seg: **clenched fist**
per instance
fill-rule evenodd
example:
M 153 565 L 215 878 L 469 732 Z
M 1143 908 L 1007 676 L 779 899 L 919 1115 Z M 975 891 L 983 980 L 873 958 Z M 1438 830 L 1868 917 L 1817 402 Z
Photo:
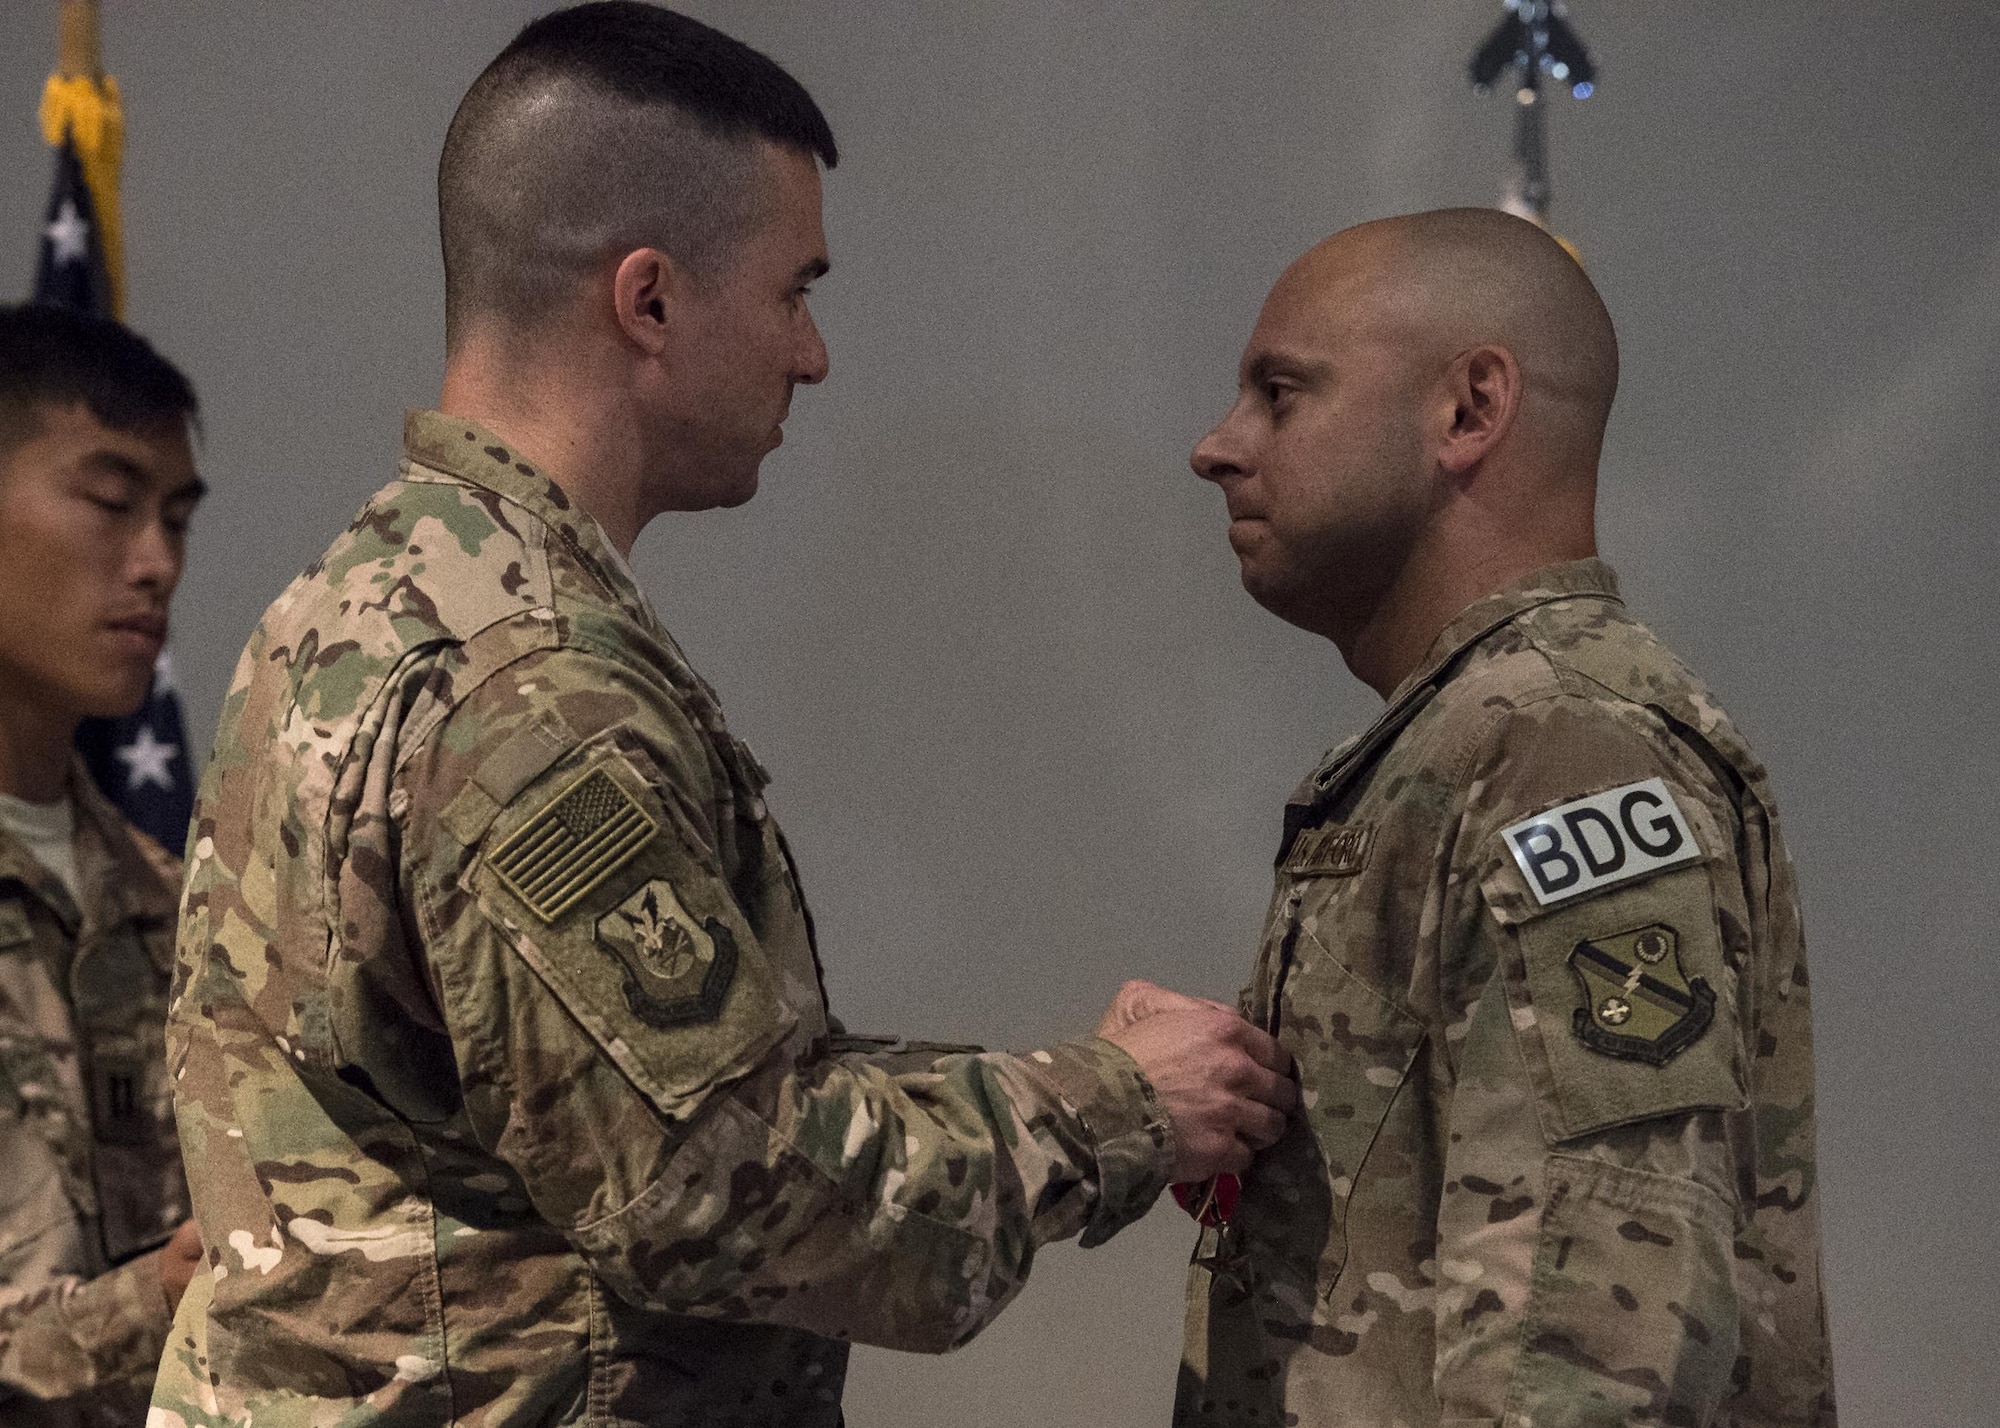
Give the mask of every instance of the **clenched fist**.
M 1240 1172 L 1248 1166 L 1255 1152 L 1277 1141 L 1299 1099 L 1290 1057 L 1273 1039 L 1222 1004 L 1179 994 L 1141 980 L 1124 985 L 1099 1024 L 1097 1034 L 1125 1050 L 1139 1065 L 1166 1108 L 1175 1128 L 1179 1152 L 1173 1171 L 1175 1181 L 1200 1181 L 1223 1172 Z

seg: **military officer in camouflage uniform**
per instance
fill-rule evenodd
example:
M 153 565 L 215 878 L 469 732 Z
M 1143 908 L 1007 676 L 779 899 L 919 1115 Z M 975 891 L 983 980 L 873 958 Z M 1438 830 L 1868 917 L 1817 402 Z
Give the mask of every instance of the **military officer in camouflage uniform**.
M 128 1425 L 141 1421 L 172 1311 L 200 1256 L 174 1136 L 163 1036 L 179 875 L 177 860 L 128 823 L 96 790 L 72 748 L 82 718 L 130 713 L 146 697 L 182 563 L 186 527 L 200 492 L 187 435 L 196 400 L 184 377 L 135 335 L 111 322 L 47 308 L 0 308 L 0 1168 L 0 1421 L 10 1425 Z
M 1304 1114 L 1246 1175 L 1226 1224 L 1204 1228 L 1196 1251 L 1176 1422 L 1182 1425 L 1832 1425 L 1834 1410 L 1820 1277 L 1808 988 L 1796 888 L 1765 771 L 1703 685 L 1626 607 L 1594 544 L 1594 475 L 1618 366 L 1610 317 L 1579 266 L 1536 227 L 1498 212 L 1465 209 L 1390 220 L 1339 233 L 1297 262 L 1274 287 L 1244 354 L 1238 402 L 1194 450 L 1195 471 L 1222 488 L 1246 588 L 1273 613 L 1335 641 L 1351 670 L 1388 702 L 1374 727 L 1332 751 L 1287 804 L 1272 903 L 1244 1008 L 1297 1058 Z
M 472 87 L 454 120 L 440 169 L 449 355 L 442 410 L 407 418 L 401 472 L 267 612 L 237 667 L 194 827 L 170 1040 L 182 1139 L 212 1266 L 182 1302 L 154 1398 L 153 1425 L 836 1424 L 849 1342 L 939 1351 L 967 1341 L 1018 1292 L 1040 1244 L 1077 1234 L 1094 1244 L 1145 1212 L 1169 1177 L 1240 1165 L 1279 1134 L 1296 1093 L 1274 1043 L 1233 1012 L 1137 985 L 1092 1035 L 1019 1056 L 932 1051 L 847 1038 L 827 1010 L 808 913 L 758 765 L 633 581 L 626 556 L 653 514 L 748 500 L 795 387 L 827 371 L 804 293 L 826 266 L 816 160 L 836 157 L 819 109 L 781 69 L 730 39 L 661 9 L 616 3 L 565 11 L 529 26 Z

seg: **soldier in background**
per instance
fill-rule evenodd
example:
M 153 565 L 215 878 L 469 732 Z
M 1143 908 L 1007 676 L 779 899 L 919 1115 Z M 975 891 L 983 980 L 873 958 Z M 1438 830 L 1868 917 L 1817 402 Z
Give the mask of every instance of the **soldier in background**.
M 452 122 L 439 171 L 449 350 L 441 410 L 407 417 L 401 474 L 267 612 L 240 662 L 197 809 L 170 1037 L 182 1138 L 212 1266 L 184 1299 L 155 1396 L 155 1424 L 837 1424 L 849 1341 L 935 1351 L 966 1342 L 1015 1295 L 1042 1243 L 1103 1240 L 1147 1210 L 1170 1176 L 1209 1175 L 1276 1139 L 1296 1095 L 1274 1043 L 1229 1010 L 1133 984 L 1093 1035 L 1021 1056 L 858 1045 L 828 1014 L 810 924 L 759 765 L 650 607 L 626 560 L 653 515 L 747 501 L 797 387 L 828 369 L 806 292 L 826 267 L 818 164 L 837 155 L 819 108 L 776 64 L 715 31 L 650 5 L 603 3 L 532 23 L 475 82 Z
M 1296 1056 L 1307 1108 L 1283 1139 L 1254 1163 L 1227 1224 L 1203 1229 L 1192 1276 L 1178 1424 L 1833 1424 L 1834 1410 L 1819 1269 L 1810 1016 L 1796 888 L 1764 770 L 1697 678 L 1624 608 L 1612 570 L 1595 557 L 1594 479 L 1618 372 L 1613 325 L 1588 277 L 1541 229 L 1495 211 L 1463 209 L 1389 220 L 1338 233 L 1294 264 L 1272 290 L 1242 360 L 1239 400 L 1192 453 L 1196 473 L 1222 488 L 1245 587 L 1274 614 L 1335 642 L 1353 673 L 1388 702 L 1373 728 L 1331 752 L 1287 805 L 1271 909 L 1245 1010 Z
M 0 1167 L 0 1421 L 28 1426 L 139 1423 L 173 1311 L 200 1257 L 173 1128 L 163 1038 L 180 865 L 106 802 L 73 754 L 74 731 L 85 717 L 130 714 L 146 697 L 182 565 L 189 518 L 202 493 L 188 438 L 197 399 L 185 378 L 139 337 L 111 321 L 48 308 L 0 308 Z

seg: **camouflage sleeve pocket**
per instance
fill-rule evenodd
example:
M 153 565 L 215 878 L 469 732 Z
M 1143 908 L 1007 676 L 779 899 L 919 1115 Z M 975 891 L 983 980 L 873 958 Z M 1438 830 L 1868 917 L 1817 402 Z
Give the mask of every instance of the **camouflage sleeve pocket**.
M 610 1060 L 664 1115 L 684 1119 L 710 1091 L 749 1072 L 792 1025 L 766 962 L 717 861 L 647 764 L 605 734 L 582 745 L 527 785 L 492 821 L 466 879 L 481 909 Z
M 1613 1165 L 1593 1158 L 1551 1155 L 1547 1163 L 1547 1208 L 1540 1228 L 1521 1338 L 1522 1350 L 1509 1389 L 1503 1423 L 1707 1423 L 1728 1389 L 1739 1338 L 1739 1309 L 1732 1278 L 1733 1209 L 1711 1191 L 1689 1181 Z
M 1563 1141 L 1615 1126 L 1694 1108 L 1739 1108 L 1747 1103 L 1736 1027 L 1734 975 L 1725 963 L 1710 861 L 1693 861 L 1549 906 L 1532 897 L 1521 866 L 1497 849 L 1487 857 L 1481 888 L 1488 910 L 1502 928 L 1501 963 L 1512 1017 L 1550 1141 Z M 1717 835 L 1703 809 L 1689 807 L 1695 837 L 1711 848 Z

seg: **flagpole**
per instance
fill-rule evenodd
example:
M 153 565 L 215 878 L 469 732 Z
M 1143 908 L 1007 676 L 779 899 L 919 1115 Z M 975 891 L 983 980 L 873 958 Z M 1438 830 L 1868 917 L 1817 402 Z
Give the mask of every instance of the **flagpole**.
M 98 0 L 60 0 L 58 40 L 58 75 L 67 79 L 81 78 L 96 81 L 102 79 L 101 44 L 101 12 Z
M 60 148 L 68 137 L 90 190 L 97 221 L 97 233 L 110 286 L 112 316 L 123 318 L 125 302 L 122 225 L 118 193 L 123 141 L 122 105 L 116 80 L 102 71 L 101 16 L 98 0 L 61 0 L 58 16 L 58 63 L 45 88 L 39 115 L 45 139 L 52 147 Z
M 1552 87 L 1566 87 L 1576 99 L 1588 99 L 1595 89 L 1596 68 L 1586 48 L 1567 21 L 1564 0 L 1503 0 L 1504 16 L 1480 43 L 1467 68 L 1475 90 L 1484 95 L 1509 71 L 1516 73 L 1513 169 L 1498 206 L 1547 230 L 1580 262 L 1576 247 L 1550 228 L 1552 187 L 1549 173 L 1547 95 Z

